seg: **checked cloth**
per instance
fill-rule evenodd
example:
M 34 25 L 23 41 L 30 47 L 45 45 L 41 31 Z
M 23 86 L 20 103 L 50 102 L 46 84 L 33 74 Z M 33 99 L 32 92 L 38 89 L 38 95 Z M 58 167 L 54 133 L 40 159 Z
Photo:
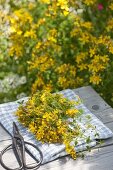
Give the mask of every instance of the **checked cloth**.
M 65 151 L 65 146 L 62 144 L 50 144 L 44 143 L 43 145 L 40 141 L 36 140 L 34 135 L 26 128 L 18 122 L 18 120 L 17 116 L 15 116 L 14 112 L 16 111 L 19 105 L 19 102 L 24 101 L 25 103 L 28 99 L 28 96 L 17 101 L 8 103 L 0 104 L 0 122 L 4 128 L 8 131 L 11 136 L 12 134 L 13 127 L 13 123 L 14 121 L 17 125 L 20 131 L 20 132 L 24 138 L 24 140 L 30 142 L 39 147 L 43 154 L 43 164 L 53 160 L 57 158 L 63 156 L 68 154 Z M 83 103 L 81 103 L 75 108 L 81 109 L 83 110 L 83 114 L 76 120 L 79 122 L 77 122 L 81 128 L 82 131 L 86 137 L 90 137 L 90 141 L 87 145 L 86 140 L 84 137 L 80 137 L 77 139 L 78 143 L 75 149 L 77 152 L 81 151 L 86 150 L 87 147 L 91 147 L 95 146 L 97 142 L 96 140 L 99 139 L 105 139 L 109 138 L 113 136 L 113 134 L 110 129 L 105 126 L 101 121 L 86 108 Z M 62 93 L 67 99 L 78 101 L 78 97 L 72 90 L 68 89 L 67 89 L 60 92 L 58 93 Z M 37 159 L 39 159 L 39 154 L 36 152 L 37 151 L 30 146 L 27 146 L 27 148 L 32 155 Z M 88 118 L 90 115 L 90 122 L 89 122 L 92 126 L 89 128 L 85 127 L 88 123 L 89 119 Z

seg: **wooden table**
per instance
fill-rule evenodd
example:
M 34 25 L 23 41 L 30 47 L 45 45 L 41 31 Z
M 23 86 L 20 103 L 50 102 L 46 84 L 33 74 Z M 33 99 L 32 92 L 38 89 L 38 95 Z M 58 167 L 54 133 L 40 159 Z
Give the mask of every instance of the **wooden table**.
M 113 138 L 105 141 L 105 142 L 100 149 L 99 146 L 94 147 L 91 152 L 85 152 L 85 157 L 84 159 L 80 158 L 77 158 L 77 160 L 73 160 L 68 156 L 57 159 L 57 160 L 41 166 L 39 169 L 42 170 L 113 170 Z M 89 86 L 80 88 L 74 90 L 76 94 L 77 94 L 82 98 L 83 102 L 91 112 L 92 112 L 108 127 L 113 131 L 113 110 L 97 93 Z M 11 143 L 11 139 L 7 132 L 0 126 L 0 151 L 6 146 Z M 16 161 L 11 154 L 10 150 L 6 158 L 8 165 L 12 165 L 14 166 L 16 165 Z M 33 162 L 33 160 L 27 154 L 27 159 L 28 163 L 32 164 Z M 3 170 L 4 168 L 3 169 L 0 165 L 0 170 Z

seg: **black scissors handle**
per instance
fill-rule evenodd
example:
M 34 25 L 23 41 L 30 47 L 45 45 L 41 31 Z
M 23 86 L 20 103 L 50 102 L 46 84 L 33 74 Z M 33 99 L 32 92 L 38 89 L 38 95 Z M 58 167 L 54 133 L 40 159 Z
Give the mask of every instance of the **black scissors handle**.
M 33 144 L 25 141 L 24 140 L 20 133 L 16 124 L 14 122 L 13 124 L 13 131 L 12 144 L 8 145 L 5 149 L 1 151 L 0 158 L 0 162 L 3 167 L 7 170 L 30 170 L 30 169 L 32 170 L 40 167 L 41 164 L 43 159 L 43 155 L 39 148 Z M 40 160 L 36 160 L 35 159 L 36 163 L 34 166 L 29 166 L 26 164 L 25 153 L 26 149 L 27 151 L 26 145 L 30 145 L 31 146 L 37 150 L 40 156 Z M 20 167 L 16 168 L 17 169 L 12 169 L 6 166 L 4 163 L 2 158 L 5 153 L 9 150 L 12 149 L 14 153 Z

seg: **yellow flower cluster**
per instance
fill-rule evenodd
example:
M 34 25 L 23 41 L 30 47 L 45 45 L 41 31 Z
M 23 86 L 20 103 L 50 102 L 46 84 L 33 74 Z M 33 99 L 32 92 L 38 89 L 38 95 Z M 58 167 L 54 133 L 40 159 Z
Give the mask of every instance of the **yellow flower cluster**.
M 96 1 L 97 0 L 84 0 L 84 4 L 88 5 L 86 6 L 94 5 Z
M 13 14 L 10 15 L 12 16 L 8 16 L 8 18 L 10 22 L 11 26 L 10 27 L 10 32 L 11 34 L 10 39 L 12 40 L 13 44 L 14 45 L 9 48 L 9 55 L 12 56 L 17 55 L 15 56 L 19 57 L 23 56 L 24 51 L 24 47 L 27 43 L 26 40 L 29 39 L 29 40 L 32 39 L 36 39 L 36 33 L 34 28 L 35 26 L 33 22 L 33 19 L 29 12 L 26 9 L 22 8 L 24 9 L 15 10 Z M 22 26 L 25 25 L 25 27 Z
M 68 2 L 68 0 L 58 0 L 57 5 L 58 6 L 60 7 L 63 12 L 63 13 L 65 16 L 68 15 L 69 11 Z
M 58 76 L 58 81 L 57 82 L 58 86 L 62 87 L 60 88 L 65 88 L 72 87 L 77 84 L 76 80 L 73 78 L 76 78 L 76 69 L 73 65 L 69 64 L 63 64 L 59 66 L 58 66 L 55 71 L 56 71 L 56 72 Z
M 78 97 L 78 101 L 70 101 L 62 96 L 61 94 L 52 94 L 46 91 L 39 91 L 33 95 L 26 103 L 26 104 L 20 106 L 16 113 L 20 122 L 25 126 L 29 128 L 32 133 L 35 134 L 36 138 L 42 142 L 43 144 L 44 142 L 51 143 L 61 143 L 65 144 L 67 153 L 69 153 L 72 157 L 72 158 L 76 159 L 76 152 L 74 148 L 75 146 L 71 144 L 74 138 L 78 136 L 80 131 L 78 126 L 74 122 L 78 116 L 78 115 L 82 114 L 80 110 L 76 109 L 76 106 L 80 103 L 80 99 Z M 71 122 L 70 120 L 71 117 Z
M 113 10 L 113 4 L 112 2 L 109 6 L 110 9 Z
M 33 93 L 38 90 L 46 89 L 50 91 L 56 91 L 61 90 L 67 88 L 75 88 L 82 85 L 91 84 L 97 87 L 103 83 L 106 70 L 109 70 L 110 62 L 112 60 L 113 48 L 113 41 L 112 43 L 113 34 L 112 33 L 113 29 L 112 8 L 113 4 L 110 2 L 105 2 L 108 3 L 108 8 L 103 5 L 96 0 L 81 0 L 80 2 L 72 0 L 71 1 L 65 0 L 40 0 L 35 2 L 31 2 L 20 8 L 12 11 L 11 15 L 7 16 L 10 22 L 10 32 L 9 42 L 11 42 L 9 46 L 9 55 L 14 57 L 15 60 L 24 61 L 26 64 L 25 71 L 31 82 L 32 87 L 31 88 Z M 109 9 L 109 17 L 102 15 L 102 10 L 106 10 Z M 101 24 L 101 17 L 105 18 L 104 24 Z M 80 11 L 81 7 L 83 10 Z

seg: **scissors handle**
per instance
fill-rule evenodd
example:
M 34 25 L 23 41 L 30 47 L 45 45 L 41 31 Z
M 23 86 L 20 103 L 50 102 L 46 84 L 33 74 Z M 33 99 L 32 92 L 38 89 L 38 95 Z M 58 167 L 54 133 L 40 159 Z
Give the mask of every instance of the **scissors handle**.
M 28 142 L 23 142 L 25 143 L 21 142 L 23 143 L 19 143 L 20 146 L 19 145 L 17 149 L 17 145 L 16 148 L 14 143 L 13 143 L 9 145 L 3 150 L 1 151 L 0 156 L 0 162 L 2 166 L 3 167 L 7 170 L 30 170 L 30 169 L 32 170 L 40 167 L 41 164 L 43 159 L 43 155 L 39 148 L 33 144 Z M 25 146 L 25 145 L 29 145 L 33 147 L 39 152 L 40 156 L 40 160 L 36 160 L 37 163 L 33 166 L 29 166 L 26 164 L 25 157 L 25 150 L 27 150 Z M 20 167 L 14 169 L 10 168 L 4 164 L 3 160 L 2 158 L 5 153 L 9 150 L 10 150 L 12 149 L 18 162 L 20 166 Z M 16 140 L 12 141 L 15 142 L 15 141 Z M 21 148 L 20 150 L 19 147 Z
M 13 149 L 12 146 L 12 144 L 9 145 L 1 151 L 0 156 L 0 162 L 3 168 L 5 168 L 7 170 L 22 170 L 21 167 L 15 169 L 9 168 L 9 167 L 4 164 L 6 163 L 4 163 L 2 158 L 5 153 L 9 150 Z
M 43 155 L 40 149 L 35 145 L 31 143 L 25 141 L 25 144 L 29 145 L 36 149 L 39 153 L 40 157 L 40 160 L 38 160 L 34 159 L 37 161 L 37 164 L 33 166 L 28 166 L 26 165 L 27 170 L 28 169 L 32 169 L 39 168 L 43 160 Z

